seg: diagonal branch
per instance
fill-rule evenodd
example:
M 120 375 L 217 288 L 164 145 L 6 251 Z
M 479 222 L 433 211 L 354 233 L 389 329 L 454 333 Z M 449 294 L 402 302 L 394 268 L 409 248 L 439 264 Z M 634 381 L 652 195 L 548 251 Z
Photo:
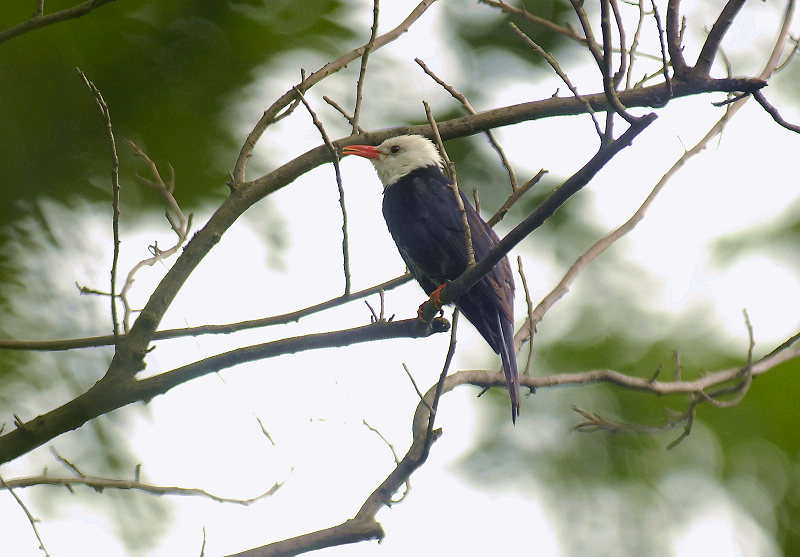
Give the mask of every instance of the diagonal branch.
M 450 303 L 465 293 L 486 274 L 515 246 L 537 228 L 572 196 L 589 183 L 596 173 L 621 150 L 632 143 L 634 138 L 655 120 L 656 116 L 653 112 L 630 124 L 630 128 L 617 139 L 604 146 L 579 170 L 554 191 L 527 217 L 509 233 L 473 267 L 469 269 L 458 278 L 449 283 L 441 290 L 440 299 L 442 303 Z M 423 318 L 431 320 L 436 312 L 435 305 L 428 300 L 421 308 Z
M 739 11 L 744 4 L 745 0 L 729 0 L 722 10 L 719 16 L 713 25 L 702 48 L 693 70 L 704 75 L 708 74 L 718 51 L 723 38 L 733 21 Z

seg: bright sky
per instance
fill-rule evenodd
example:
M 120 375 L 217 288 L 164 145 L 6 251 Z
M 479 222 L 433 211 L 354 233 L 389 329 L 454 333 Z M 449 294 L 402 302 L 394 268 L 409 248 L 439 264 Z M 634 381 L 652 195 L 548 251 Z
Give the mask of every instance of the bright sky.
M 154 556 L 199 555 L 204 525 L 207 536 L 206 555 L 219 555 L 339 523 L 351 516 L 394 465 L 388 447 L 361 423 L 365 419 L 403 452 L 409 441 L 409 420 L 418 399 L 400 365 L 405 362 L 422 388 L 435 382 L 446 348 L 445 334 L 425 341 L 390 341 L 252 363 L 184 385 L 144 406 L 123 409 L 132 448 L 143 460 L 143 479 L 158 484 L 200 487 L 218 495 L 248 498 L 267 490 L 277 481 L 287 481 L 275 496 L 245 508 L 192 498 L 170 498 L 171 522 Z M 646 270 L 652 290 L 634 293 L 655 312 L 678 313 L 696 304 L 711 302 L 720 324 L 744 347 L 747 338 L 740 310 L 747 307 L 760 346 L 766 347 L 800 328 L 797 313 L 784 311 L 786 300 L 800 300 L 800 284 L 778 259 L 752 255 L 727 268 L 708 259 L 708 242 L 750 225 L 767 224 L 797 202 L 795 158 L 800 149 L 799 137 L 777 127 L 758 107 L 742 109 L 723 137 L 678 174 L 634 233 L 616 248 L 634 269 Z M 163 328 L 229 322 L 297 309 L 342 293 L 340 218 L 332 168 L 325 165 L 246 213 L 200 266 L 168 312 Z M 326 551 L 324 555 L 388 556 L 417 554 L 423 541 L 427 554 L 464 555 L 519 553 L 521 539 L 534 540 L 537 556 L 562 556 L 564 526 L 553 515 L 545 484 L 482 486 L 453 472 L 456 462 L 473 444 L 482 401 L 463 388 L 444 397 L 440 423 L 446 433 L 436 445 L 429 461 L 412 479 L 413 491 L 406 501 L 378 515 L 388 535 L 380 546 L 370 542 Z M 720 95 L 678 102 L 591 184 L 591 206 L 598 222 L 610 229 L 628 218 L 670 164 L 712 124 L 719 112 L 707 106 Z M 442 21 L 442 6 L 436 6 L 402 39 L 375 54 L 373 82 L 393 91 L 391 99 L 367 98 L 363 123 L 373 128 L 394 124 L 389 114 L 421 113 L 421 98 L 443 108 L 451 102 L 412 62 L 417 55 L 452 84 L 463 80 L 446 45 L 436 43 Z M 664 499 L 704 504 L 665 534 L 675 557 L 710 555 L 735 556 L 778 555 L 768 535 L 707 476 L 665 480 Z M 398 275 L 404 270 L 380 215 L 380 184 L 366 160 L 344 160 L 342 166 L 347 196 L 354 291 Z M 541 121 L 499 131 L 498 136 L 522 177 L 546 166 L 554 175 L 570 175 L 596 148 L 597 139 L 587 117 Z M 159 343 L 149 358 L 147 373 L 157 373 L 220 351 L 284 335 L 355 326 L 369 321 L 367 307 L 361 302 L 283 328 Z M 43 520 L 39 526 L 52 555 L 124 555 L 115 531 L 98 506 L 62 505 L 53 513 L 30 490 L 20 493 Z M 236 102 L 237 136 L 245 134 L 266 103 L 297 80 L 298 67 L 315 68 L 326 61 L 304 53 L 293 53 Z M 56 292 L 74 293 L 72 282 L 105 285 L 109 258 L 110 242 L 98 240 L 87 253 L 85 246 L 50 254 L 47 268 L 70 270 L 54 280 Z M 307 115 L 300 109 L 263 139 L 258 151 L 286 160 L 321 143 Z M 25 516 L 13 501 L 0 497 L 4 544 L 19 556 L 40 556 Z M 561 84 L 544 73 L 533 84 L 499 83 L 490 106 L 548 97 Z M 522 253 L 535 299 L 547 293 L 563 272 L 546 253 Z M 727 45 L 733 59 L 752 44 L 753 35 L 772 34 L 777 6 L 760 4 L 743 19 L 743 43 Z M 322 94 L 348 99 L 355 82 L 334 76 L 309 95 L 335 138 L 347 133 L 341 121 L 323 108 Z M 142 258 L 157 229 L 167 243 L 166 226 L 155 220 L 138 229 L 126 228 L 122 269 Z M 453 369 L 495 364 L 472 327 L 460 327 L 460 350 Z M 387 312 L 409 317 L 424 297 L 411 283 L 387 294 Z M 46 448 L 3 467 L 6 478 L 56 466 Z M 85 238 L 106 239 L 110 225 L 100 209 L 76 209 Z M 290 243 L 284 255 L 269 254 L 264 245 L 265 232 L 276 225 L 283 228 Z M 414 2 L 384 2 L 382 29 L 389 29 L 406 16 Z M 158 265 L 139 274 L 134 295 L 143 300 L 165 271 Z M 596 90 L 594 67 L 568 67 L 571 78 L 587 92 Z M 393 87 L 384 61 L 395 59 L 403 87 Z M 565 415 L 549 442 L 560 443 L 572 416 Z M 260 418 L 277 444 L 274 448 L 263 437 L 255 417 Z M 364 2 L 360 16 L 367 30 L 371 19 L 370 3 Z M 76 551 L 75 538 L 92 539 L 92 549 Z M 67 453 L 73 442 L 67 435 L 52 444 Z M 270 163 L 256 157 L 249 177 Z M 63 208 L 48 207 L 65 228 Z M 785 107 L 783 117 L 797 123 L 800 115 Z M 536 403 L 524 401 L 523 414 L 536 413 Z M 274 257 L 281 259 L 283 271 L 266 265 Z M 331 279 L 320 286 L 319 269 L 325 269 Z M 497 435 L 522 434 L 508 426 Z M 205 223 L 209 214 L 197 214 L 194 223 Z M 520 294 L 516 313 L 524 313 Z

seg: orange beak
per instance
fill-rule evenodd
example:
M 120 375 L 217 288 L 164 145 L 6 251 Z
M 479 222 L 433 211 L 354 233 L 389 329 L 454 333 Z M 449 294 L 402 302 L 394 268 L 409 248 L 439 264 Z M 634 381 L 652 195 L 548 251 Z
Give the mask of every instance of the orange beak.
M 355 155 L 370 159 L 378 159 L 381 155 L 376 146 L 364 145 L 351 145 L 344 147 L 343 152 L 342 150 L 343 155 Z

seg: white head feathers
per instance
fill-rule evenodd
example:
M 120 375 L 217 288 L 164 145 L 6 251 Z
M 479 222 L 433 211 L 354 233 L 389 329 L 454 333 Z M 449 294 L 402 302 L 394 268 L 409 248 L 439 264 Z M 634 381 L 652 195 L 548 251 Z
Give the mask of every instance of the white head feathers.
M 401 135 L 386 140 L 377 147 L 380 156 L 371 160 L 384 187 L 391 185 L 404 176 L 417 169 L 432 166 L 442 167 L 443 161 L 434 143 L 421 135 Z

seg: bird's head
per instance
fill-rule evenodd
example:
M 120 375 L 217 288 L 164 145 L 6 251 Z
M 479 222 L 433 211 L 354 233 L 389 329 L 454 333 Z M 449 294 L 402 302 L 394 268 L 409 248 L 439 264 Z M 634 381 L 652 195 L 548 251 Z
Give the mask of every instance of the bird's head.
M 432 166 L 442 167 L 442 159 L 435 145 L 425 137 L 418 135 L 401 135 L 386 140 L 378 146 L 360 145 L 353 145 L 343 148 L 343 155 L 352 154 L 370 159 L 376 170 L 384 188 L 395 183 L 404 176 L 417 169 Z

